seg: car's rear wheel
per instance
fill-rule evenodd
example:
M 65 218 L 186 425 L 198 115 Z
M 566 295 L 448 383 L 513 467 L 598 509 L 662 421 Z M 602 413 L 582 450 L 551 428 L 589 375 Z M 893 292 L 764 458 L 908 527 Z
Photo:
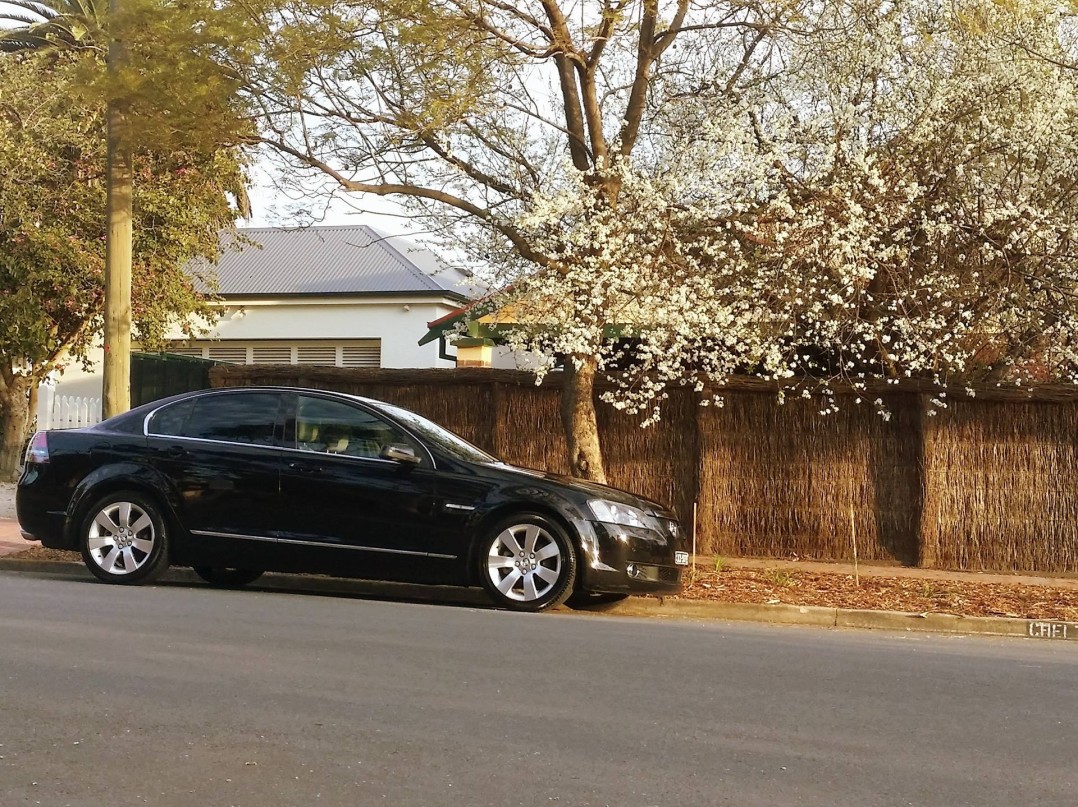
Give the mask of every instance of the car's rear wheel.
M 503 520 L 488 531 L 483 539 L 479 552 L 480 578 L 484 587 L 495 602 L 504 608 L 520 611 L 541 611 L 562 603 L 571 594 L 576 572 L 577 559 L 573 544 L 560 526 L 540 514 L 523 513 Z
M 581 591 L 576 591 L 566 599 L 566 605 L 575 610 L 603 611 L 614 607 L 628 598 L 629 594 L 619 593 L 592 593 Z
M 135 584 L 150 582 L 168 569 L 167 531 L 158 504 L 143 494 L 132 491 L 121 491 L 107 495 L 93 504 L 89 509 L 80 529 L 80 549 L 85 564 L 95 577 L 108 583 Z
M 201 566 L 196 566 L 192 569 L 202 579 L 213 586 L 225 588 L 238 588 L 252 583 L 264 573 L 260 570 L 236 568 Z

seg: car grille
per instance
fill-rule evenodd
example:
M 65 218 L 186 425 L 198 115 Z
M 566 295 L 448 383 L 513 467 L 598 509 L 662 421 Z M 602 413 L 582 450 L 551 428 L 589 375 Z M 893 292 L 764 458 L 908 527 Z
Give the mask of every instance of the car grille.
M 676 568 L 664 567 L 659 567 L 658 573 L 659 580 L 663 582 L 678 582 L 680 578 L 680 570 Z

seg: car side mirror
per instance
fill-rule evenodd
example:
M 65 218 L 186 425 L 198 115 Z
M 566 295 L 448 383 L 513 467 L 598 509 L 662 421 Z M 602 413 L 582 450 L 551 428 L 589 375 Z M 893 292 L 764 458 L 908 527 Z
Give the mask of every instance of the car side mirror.
M 388 444 L 381 449 L 379 456 L 382 458 L 398 462 L 402 464 L 410 464 L 414 465 L 420 463 L 420 459 L 412 447 L 402 444 Z

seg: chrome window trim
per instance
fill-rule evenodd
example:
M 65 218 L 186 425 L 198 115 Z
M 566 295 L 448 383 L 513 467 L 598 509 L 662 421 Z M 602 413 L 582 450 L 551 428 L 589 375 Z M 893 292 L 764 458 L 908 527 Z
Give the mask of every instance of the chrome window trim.
M 379 457 L 361 457 L 344 454 L 337 454 L 329 452 L 313 451 L 308 449 L 304 449 L 283 447 L 275 447 L 279 450 L 299 454 L 312 459 L 328 458 L 362 462 L 373 462 L 386 465 L 399 466 L 399 462 Z
M 145 437 L 150 437 L 167 440 L 177 440 L 218 445 L 236 446 L 250 448 L 274 450 L 286 450 L 275 444 L 247 443 L 232 441 L 218 440 L 207 438 L 191 437 L 172 435 L 149 434 Z

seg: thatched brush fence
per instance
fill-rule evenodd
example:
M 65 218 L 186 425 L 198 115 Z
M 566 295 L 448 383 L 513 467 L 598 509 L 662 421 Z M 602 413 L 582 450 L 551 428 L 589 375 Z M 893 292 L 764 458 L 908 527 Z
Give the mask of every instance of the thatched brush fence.
M 745 379 L 722 388 L 724 407 L 700 406 L 697 394 L 672 389 L 659 424 L 641 430 L 638 419 L 599 404 L 599 426 L 610 482 L 672 506 L 689 529 L 696 502 L 698 552 L 745 556 L 849 560 L 855 545 L 859 559 L 954 569 L 1078 572 L 1078 390 L 1061 387 L 978 391 L 975 399 L 955 390 L 934 417 L 929 417 L 929 389 L 884 387 L 867 397 L 882 397 L 892 417 L 885 421 L 870 405 L 854 403 L 854 392 L 839 395 L 839 413 L 821 417 L 819 401 L 792 400 L 780 406 L 773 385 Z M 563 473 L 567 467 L 559 412 L 560 376 L 552 372 L 539 388 L 529 373 L 480 369 L 436 370 L 364 370 L 286 366 L 219 366 L 210 373 L 214 386 L 281 385 L 335 389 L 397 403 L 429 416 L 509 462 Z

